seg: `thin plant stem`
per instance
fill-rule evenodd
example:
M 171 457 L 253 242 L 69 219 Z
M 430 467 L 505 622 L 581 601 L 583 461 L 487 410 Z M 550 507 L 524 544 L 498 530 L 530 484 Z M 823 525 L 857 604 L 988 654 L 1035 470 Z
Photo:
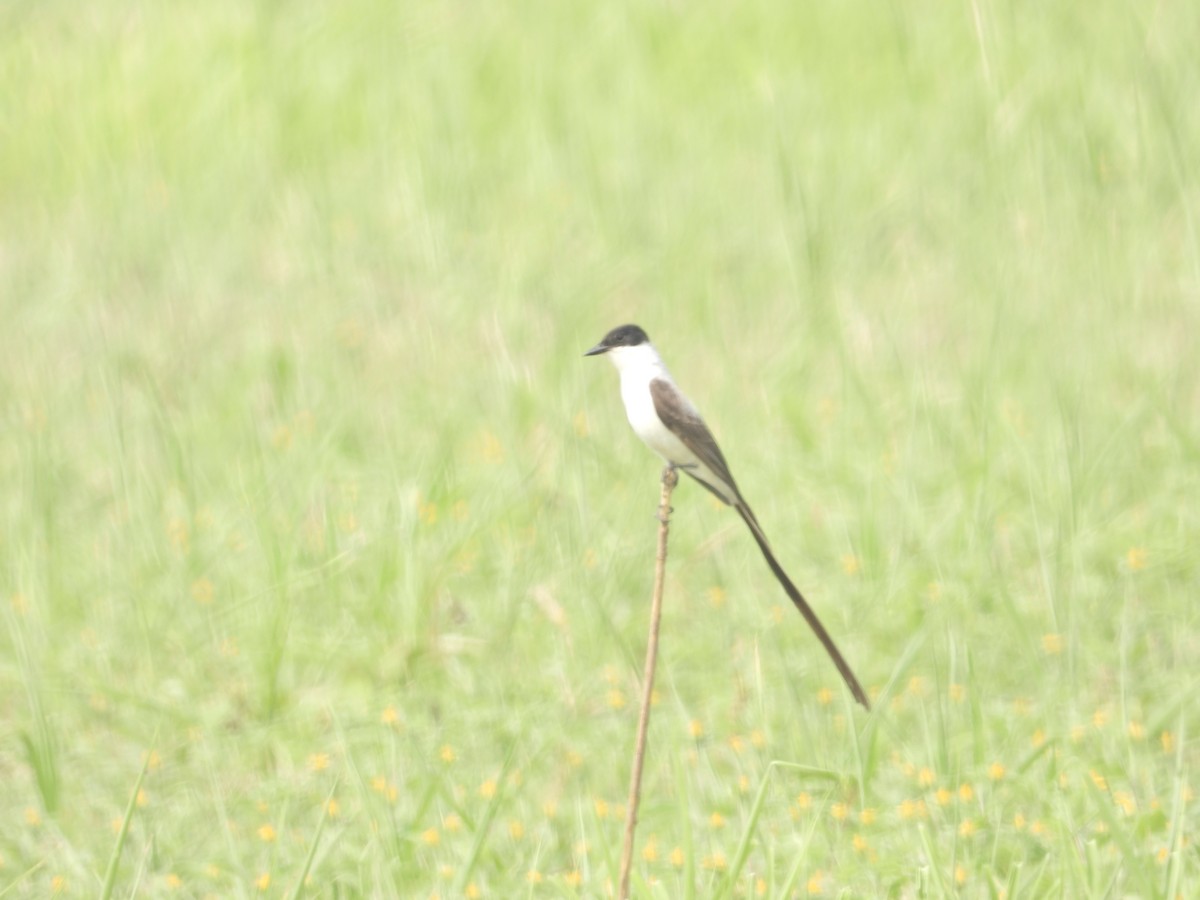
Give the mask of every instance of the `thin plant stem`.
M 650 626 L 645 663 L 639 718 L 626 818 L 620 873 L 620 899 L 628 900 L 633 849 L 646 745 L 650 709 L 657 659 L 665 568 L 667 553 L 671 494 L 678 481 L 677 471 L 670 464 L 662 470 L 661 493 L 658 515 L 659 525 L 656 564 L 653 589 Z

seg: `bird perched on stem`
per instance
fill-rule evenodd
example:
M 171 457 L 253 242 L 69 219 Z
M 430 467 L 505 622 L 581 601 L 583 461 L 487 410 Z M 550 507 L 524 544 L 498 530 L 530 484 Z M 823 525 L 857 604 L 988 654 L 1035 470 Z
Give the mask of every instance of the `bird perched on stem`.
M 586 356 L 606 355 L 619 371 L 621 394 L 628 420 L 639 438 L 670 465 L 692 477 L 724 503 L 735 508 L 749 528 L 769 567 L 828 653 L 857 701 L 869 710 L 869 701 L 856 676 L 811 607 L 778 562 L 768 540 L 751 508 L 740 492 L 718 445 L 696 408 L 678 387 L 643 329 L 628 323 L 613 329 L 594 347 L 587 351 Z

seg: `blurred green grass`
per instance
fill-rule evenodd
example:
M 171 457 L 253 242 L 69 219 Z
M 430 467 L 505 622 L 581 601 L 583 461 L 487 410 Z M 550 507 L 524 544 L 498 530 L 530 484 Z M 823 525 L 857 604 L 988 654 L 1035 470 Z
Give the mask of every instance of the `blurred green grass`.
M 615 869 L 652 562 L 658 465 L 627 431 L 610 368 L 579 357 L 611 325 L 634 319 L 647 329 L 706 414 L 775 545 L 878 700 L 871 718 L 855 710 L 735 520 L 686 485 L 677 495 L 658 707 L 652 721 L 637 890 L 651 896 L 713 895 L 754 825 L 739 894 L 1185 896 L 1196 883 L 1194 764 L 1200 378 L 1200 189 L 1200 69 L 1193 47 L 1200 11 L 1190 5 L 946 4 L 382 4 L 9 4 L 0 14 L 0 442 L 0 892 L 21 896 L 97 894 L 145 754 L 153 750 L 116 883 L 123 893 L 241 896 L 292 892 L 326 814 L 309 886 L 317 896 L 604 895 Z M 773 759 L 839 773 L 833 780 L 766 768 Z

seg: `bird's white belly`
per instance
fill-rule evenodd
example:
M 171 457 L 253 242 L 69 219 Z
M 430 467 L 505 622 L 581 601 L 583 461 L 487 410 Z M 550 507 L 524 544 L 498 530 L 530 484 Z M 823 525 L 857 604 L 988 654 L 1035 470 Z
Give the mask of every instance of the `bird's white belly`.
M 686 466 L 696 462 L 694 454 L 670 431 L 663 425 L 658 415 L 646 381 L 622 378 L 621 391 L 628 420 L 635 433 L 656 453 L 666 461 L 677 465 Z

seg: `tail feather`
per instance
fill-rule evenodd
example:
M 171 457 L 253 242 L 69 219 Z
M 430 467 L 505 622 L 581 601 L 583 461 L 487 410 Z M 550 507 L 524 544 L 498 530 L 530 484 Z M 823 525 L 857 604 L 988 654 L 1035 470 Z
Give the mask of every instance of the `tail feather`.
M 869 701 L 857 678 L 811 607 L 789 578 L 776 559 L 764 534 L 749 506 L 739 498 L 736 508 L 750 529 L 768 565 L 794 604 L 813 630 L 836 666 L 857 701 L 866 709 L 870 709 Z

